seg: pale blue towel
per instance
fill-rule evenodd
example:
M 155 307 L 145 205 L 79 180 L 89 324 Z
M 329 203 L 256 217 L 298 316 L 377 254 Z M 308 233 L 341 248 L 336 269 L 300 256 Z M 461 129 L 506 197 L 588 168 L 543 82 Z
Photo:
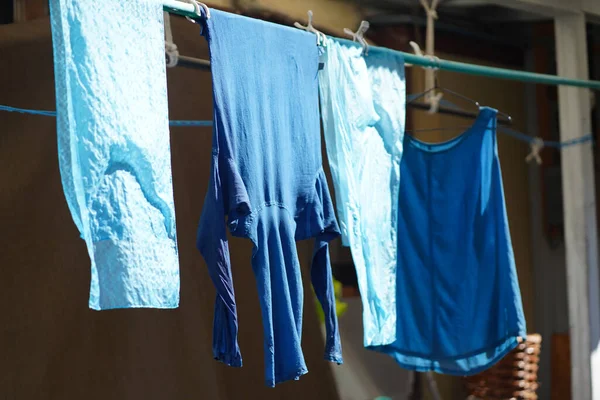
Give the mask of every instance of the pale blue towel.
M 179 301 L 179 270 L 171 173 L 162 3 L 156 0 L 123 1 L 119 0 L 50 0 L 54 53 L 57 111 L 57 125 L 59 160 L 64 191 L 72 216 L 87 246 L 92 266 L 89 306 L 94 309 L 139 307 L 175 308 Z

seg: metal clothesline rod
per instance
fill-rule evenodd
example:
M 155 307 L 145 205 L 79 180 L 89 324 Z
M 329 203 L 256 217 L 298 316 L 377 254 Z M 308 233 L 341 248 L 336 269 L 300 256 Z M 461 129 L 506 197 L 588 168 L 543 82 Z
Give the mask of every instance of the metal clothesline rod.
M 193 4 L 175 0 L 163 0 L 163 7 L 164 11 L 171 13 L 180 15 L 192 18 L 198 17 L 195 10 L 195 6 Z
M 600 81 L 575 79 L 546 74 L 492 67 L 445 60 L 434 57 L 419 56 L 409 53 L 376 46 L 369 46 L 369 52 L 374 51 L 385 53 L 400 54 L 403 56 L 405 62 L 427 68 L 434 68 L 442 70 L 480 76 L 538 84 L 572 86 L 600 90 Z M 336 39 L 348 43 L 352 43 L 352 41 L 345 39 Z
M 202 70 L 206 70 L 210 71 L 211 67 L 209 60 L 200 59 L 186 56 L 179 55 L 178 57 L 177 66 L 185 67 L 190 68 Z
M 396 54 L 400 53 L 404 58 L 405 62 L 427 68 L 436 68 L 442 70 L 487 77 L 539 84 L 572 86 L 600 90 L 600 81 L 575 79 L 546 74 L 535 73 L 531 72 L 493 67 L 451 61 L 430 57 L 418 56 L 413 54 L 381 47 L 371 46 L 370 50 L 385 52 L 390 52 Z M 190 17 L 199 17 L 195 12 L 194 5 L 175 0 L 163 0 L 164 11 Z M 342 41 L 351 42 L 350 40 L 344 39 L 337 39 Z
M 572 86 L 600 90 L 600 81 L 592 80 L 584 80 L 562 77 L 553 75 L 536 73 L 524 71 L 499 68 L 444 60 L 433 60 L 429 58 L 408 53 L 402 52 L 405 62 L 424 67 L 430 67 L 442 70 L 480 76 L 538 84 Z

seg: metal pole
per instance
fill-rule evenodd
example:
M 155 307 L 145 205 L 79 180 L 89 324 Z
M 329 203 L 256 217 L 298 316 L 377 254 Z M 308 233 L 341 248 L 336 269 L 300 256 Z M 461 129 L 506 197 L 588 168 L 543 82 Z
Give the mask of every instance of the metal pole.
M 569 78 L 559 76 L 507 69 L 450 61 L 438 59 L 429 58 L 395 50 L 373 46 L 369 46 L 369 53 L 374 52 L 391 52 L 396 54 L 400 53 L 404 58 L 405 62 L 423 67 L 437 68 L 443 70 L 473 75 L 531 83 L 553 85 L 559 85 L 581 87 L 600 90 L 600 81 Z M 336 40 L 349 44 L 354 42 L 344 39 L 336 38 Z
M 438 61 L 423 57 L 416 56 L 412 54 L 402 52 L 405 62 L 425 67 L 437 67 L 442 70 L 457 72 L 467 74 L 510 80 L 532 83 L 552 85 L 560 85 L 582 87 L 596 90 L 600 90 L 600 81 L 577 79 L 562 77 L 558 76 L 492 67 L 442 60 Z
M 561 152 L 561 159 L 566 257 L 566 280 L 567 284 L 571 365 L 571 391 L 573 400 L 600 400 L 600 295 L 598 268 L 598 245 L 595 192 L 594 161 L 591 142 L 580 145 L 567 147 Z M 570 15 L 558 16 L 554 18 L 557 65 L 558 72 L 564 76 L 588 78 L 588 65 L 586 31 L 586 20 L 583 12 Z M 558 89 L 559 103 L 560 136 L 563 141 L 591 132 L 591 118 L 590 97 L 588 92 L 570 87 L 562 86 Z
M 193 18 L 198 16 L 195 11 L 195 8 L 193 4 L 175 0 L 163 0 L 163 9 L 168 12 L 176 14 Z

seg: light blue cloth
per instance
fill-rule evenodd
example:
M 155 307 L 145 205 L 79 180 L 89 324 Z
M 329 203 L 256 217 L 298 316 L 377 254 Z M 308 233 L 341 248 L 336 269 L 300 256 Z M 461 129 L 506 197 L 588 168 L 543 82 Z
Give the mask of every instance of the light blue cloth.
M 327 243 L 340 234 L 322 165 L 318 104 L 318 50 L 315 36 L 300 30 L 211 9 L 211 17 L 203 22 L 203 33 L 208 40 L 212 70 L 214 105 L 213 153 L 211 178 L 200 220 L 197 245 L 207 264 L 209 272 L 217 290 L 213 338 L 213 353 L 215 358 L 233 366 L 242 366 L 242 360 L 237 340 L 238 324 L 225 221 L 232 235 L 249 239 L 253 242 L 252 267 L 256 278 L 264 330 L 265 381 L 269 387 L 286 380 L 297 379 L 307 371 L 301 347 L 303 296 L 304 291 L 295 240 L 315 238 L 311 277 L 315 292 L 324 309 L 326 330 L 325 359 L 339 363 L 343 362 L 335 306 L 335 298 Z
M 87 245 L 92 267 L 89 308 L 102 309 L 137 307 L 175 308 L 179 301 L 179 269 L 171 172 L 162 4 L 159 0 L 124 1 L 120 0 L 85 1 L 75 0 L 50 0 L 56 90 L 58 150 L 63 189 L 74 221 Z
M 405 119 L 405 87 L 403 59 L 398 55 L 372 48 L 366 57 L 362 56 L 362 46 L 343 39 L 327 38 L 324 57 L 324 68 L 320 73 L 319 81 L 322 117 L 328 157 L 335 188 L 337 209 L 344 244 L 350 247 L 357 275 L 363 306 L 364 345 L 371 346 L 389 344 L 395 340 L 396 315 L 397 210 L 400 179 L 400 166 Z
M 526 328 L 504 200 L 501 172 L 497 149 L 495 110 L 483 107 L 471 128 L 461 135 L 445 143 L 427 144 L 405 135 L 402 161 L 398 226 L 397 313 L 396 342 L 378 349 L 392 355 L 401 366 L 418 371 L 429 371 L 457 375 L 471 375 L 488 368 L 517 346 L 517 336 L 526 337 Z

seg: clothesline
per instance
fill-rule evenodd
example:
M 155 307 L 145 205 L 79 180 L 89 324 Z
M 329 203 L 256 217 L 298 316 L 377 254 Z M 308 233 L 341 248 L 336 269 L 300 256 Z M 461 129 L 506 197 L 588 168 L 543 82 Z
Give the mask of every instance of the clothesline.
M 0 105 L 0 111 L 15 112 L 25 114 L 47 116 L 52 117 L 56 117 L 56 111 L 40 110 L 28 109 L 12 107 L 10 106 Z M 209 120 L 169 120 L 169 126 L 199 127 L 208 127 L 213 125 L 213 122 Z
M 177 54 L 175 62 L 170 67 L 183 67 L 206 71 L 211 71 L 210 61 Z M 465 111 L 458 108 L 446 101 L 442 100 L 437 107 L 436 113 L 467 118 L 474 118 L 478 115 L 476 113 Z M 424 102 L 414 102 L 410 101 L 405 105 L 408 107 L 423 110 L 430 110 L 432 105 Z M 512 123 L 510 119 L 499 115 L 497 119 L 499 125 L 509 125 Z M 174 54 L 167 52 L 167 59 L 170 59 Z M 411 96 L 407 96 L 407 100 L 409 100 Z M 168 61 L 166 65 L 170 65 Z
M 474 75 L 539 84 L 554 85 L 562 85 L 588 88 L 594 90 L 600 90 L 600 81 L 592 80 L 575 79 L 553 75 L 529 72 L 527 71 L 515 70 L 444 60 L 434 57 L 420 56 L 409 53 L 382 47 L 378 47 L 381 51 L 402 54 L 406 62 L 418 66 Z M 173 13 L 192 18 L 200 18 L 202 17 L 193 11 L 194 7 L 189 3 L 173 0 L 163 0 L 164 10 L 170 13 Z M 374 49 L 375 46 L 368 46 Z
M 542 140 L 543 146 L 559 149 L 584 143 L 593 140 L 593 136 L 589 134 L 578 138 L 566 141 L 556 141 Z M 0 105 L 0 111 L 15 112 L 25 114 L 47 116 L 52 117 L 56 117 L 56 111 L 40 110 L 18 108 L 4 105 Z M 170 120 L 169 122 L 170 126 L 193 127 L 208 127 L 213 125 L 213 122 L 208 120 Z M 530 144 L 536 140 L 536 138 L 531 136 L 503 126 L 499 126 L 498 131 L 514 138 Z
M 578 138 L 565 141 L 554 141 L 542 140 L 543 146 L 546 147 L 550 147 L 559 149 L 583 143 L 594 140 L 592 134 L 588 134 Z M 499 132 L 506 134 L 516 139 L 530 143 L 534 142 L 537 138 L 530 136 L 507 127 L 500 126 L 498 129 Z

